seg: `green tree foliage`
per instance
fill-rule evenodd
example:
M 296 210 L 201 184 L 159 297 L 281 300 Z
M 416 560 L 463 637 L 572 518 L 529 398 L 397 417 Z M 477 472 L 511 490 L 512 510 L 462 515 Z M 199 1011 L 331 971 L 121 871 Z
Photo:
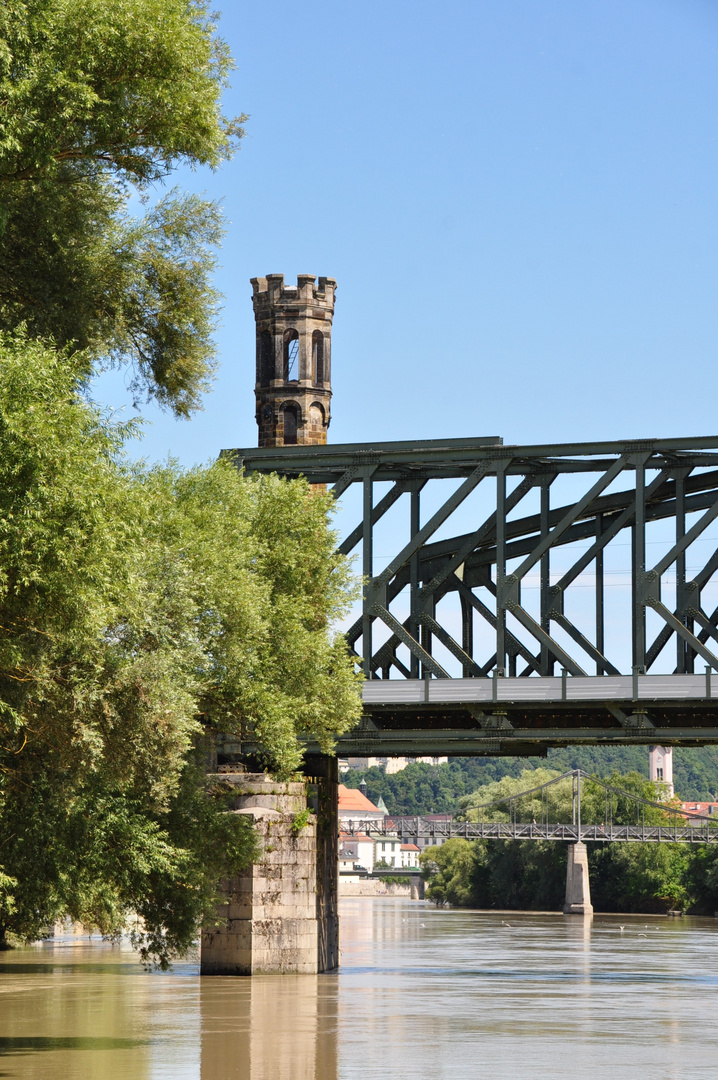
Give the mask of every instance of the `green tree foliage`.
M 355 723 L 361 709 L 357 681 L 344 642 L 329 629 L 348 601 L 351 582 L 328 525 L 330 496 L 272 477 L 246 481 L 227 461 L 185 473 L 172 465 L 148 469 L 128 463 L 121 449 L 133 426 L 115 424 L 77 394 L 84 358 L 51 350 L 34 339 L 0 337 L 0 929 L 34 938 L 45 924 L 66 913 L 112 933 L 132 910 L 144 918 L 146 953 L 162 961 L 191 942 L 198 920 L 210 909 L 218 876 L 247 864 L 255 855 L 252 834 L 238 816 L 225 813 L 221 797 L 207 798 L 200 751 L 214 730 L 249 736 L 262 747 L 268 765 L 284 776 L 301 762 L 300 738 L 306 734 L 330 750 L 334 734 Z
M 214 361 L 212 338 L 219 299 L 211 284 L 214 254 L 222 232 L 218 207 L 207 200 L 174 192 L 163 197 L 139 219 L 128 215 L 129 196 L 163 180 L 177 165 L 216 167 L 232 154 L 242 133 L 242 118 L 224 118 L 219 101 L 233 64 L 205 0 L 6 0 L 0 7 L 0 330 L 25 325 L 30 333 L 84 350 L 85 365 L 132 363 L 135 394 L 145 392 L 182 417 L 196 409 L 211 377 Z
M 571 822 L 573 817 L 573 784 L 570 775 L 560 780 L 561 775 L 553 769 L 524 769 L 518 777 L 506 777 L 488 784 L 460 800 L 462 815 L 466 820 L 509 821 L 508 803 L 480 811 L 478 806 L 515 796 L 525 791 L 533 792 L 514 802 L 513 816 L 520 821 L 541 821 L 547 819 L 552 822 Z M 637 811 L 635 797 L 657 803 L 661 797 L 657 785 L 634 772 L 623 775 L 614 771 L 605 781 L 615 790 L 607 802 L 606 789 L 599 783 L 593 783 L 590 778 L 583 778 L 581 785 L 581 819 L 584 824 L 601 824 L 610 818 L 615 824 L 669 824 L 669 817 L 661 806 L 643 806 Z
M 690 857 L 682 879 L 689 898 L 688 906 L 693 913 L 704 915 L 714 915 L 718 909 L 718 851 L 714 847 L 700 846 L 690 852 Z
M 344 775 L 343 781 L 347 787 L 356 788 L 364 778 L 367 785 L 367 796 L 374 802 L 383 797 L 390 813 L 411 815 L 439 812 L 456 812 L 460 797 L 470 793 L 487 780 L 502 775 L 505 761 L 517 774 L 525 764 L 519 759 L 468 759 L 454 759 L 445 764 L 434 766 L 424 763 L 411 763 L 403 770 L 394 774 L 387 774 L 382 768 L 374 767 L 365 770 L 353 769 Z M 512 762 L 522 762 L 516 768 Z
M 427 897 L 438 904 L 450 904 L 454 906 L 473 906 L 475 899 L 475 877 L 477 866 L 478 843 L 472 843 L 460 838 L 452 838 L 440 846 L 427 849 L 420 854 L 420 862 L 429 881 Z
M 546 758 L 456 758 L 437 766 L 414 762 L 397 774 L 387 774 L 380 768 L 361 770 L 354 769 L 345 775 L 344 782 L 348 787 L 357 787 L 362 779 L 366 780 L 368 797 L 375 802 L 382 796 L 390 812 L 397 814 L 417 814 L 437 812 L 456 812 L 460 799 L 483 785 L 506 776 L 518 777 L 525 768 L 549 768 L 559 774 L 578 767 L 589 773 L 606 777 L 615 772 L 623 774 L 634 772 L 648 778 L 648 755 L 646 746 L 579 747 L 550 750 Z M 674 749 L 674 778 L 677 791 L 683 799 L 712 799 L 718 792 L 718 746 L 698 749 L 680 748 Z
M 662 913 L 670 909 L 693 907 L 696 899 L 690 889 L 690 867 L 698 852 L 687 845 L 675 844 L 620 844 L 593 845 L 589 855 L 589 869 L 594 907 L 598 910 L 606 911 Z

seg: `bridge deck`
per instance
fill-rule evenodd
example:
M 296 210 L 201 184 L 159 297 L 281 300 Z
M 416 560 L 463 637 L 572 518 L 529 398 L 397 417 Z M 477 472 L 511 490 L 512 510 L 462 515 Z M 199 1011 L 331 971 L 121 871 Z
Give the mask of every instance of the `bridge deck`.
M 446 839 L 458 837 L 470 840 L 482 839 L 611 842 L 628 842 L 718 844 L 718 825 L 708 822 L 684 826 L 662 825 L 591 825 L 499 822 L 437 822 L 421 818 L 402 817 L 383 824 L 367 821 L 350 824 L 342 823 L 342 831 L 348 834 L 371 833 L 383 835 L 397 835 L 401 838 L 421 838 Z
M 601 704 L 605 702 L 632 703 L 639 701 L 666 703 L 685 700 L 709 702 L 715 699 L 715 706 L 718 711 L 718 674 L 706 674 L 562 677 L 546 677 L 423 679 L 379 679 L 366 682 L 363 687 L 363 703 L 369 708 L 385 705 L 447 705 L 480 703 L 488 705 L 500 703 L 526 705 L 538 703 L 564 701 Z

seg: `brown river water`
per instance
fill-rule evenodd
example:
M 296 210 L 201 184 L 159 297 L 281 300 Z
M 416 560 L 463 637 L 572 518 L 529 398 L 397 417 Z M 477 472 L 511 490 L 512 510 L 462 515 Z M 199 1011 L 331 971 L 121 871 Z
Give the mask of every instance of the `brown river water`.
M 426 902 L 359 898 L 342 900 L 342 967 L 339 975 L 238 978 L 199 977 L 196 962 L 179 963 L 169 974 L 143 972 L 130 948 L 72 937 L 0 954 L 0 1078 L 79 1080 L 315 1080 L 541 1080 L 563 1076 L 572 1080 L 718 1080 L 718 919 L 595 916 L 591 924 L 578 917 L 437 910 Z

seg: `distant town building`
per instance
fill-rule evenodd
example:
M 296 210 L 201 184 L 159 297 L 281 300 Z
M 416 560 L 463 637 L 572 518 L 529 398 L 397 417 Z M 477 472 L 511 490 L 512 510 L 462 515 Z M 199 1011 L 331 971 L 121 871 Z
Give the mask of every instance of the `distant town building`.
M 374 866 L 374 853 L 375 843 L 373 839 L 365 834 L 348 834 L 339 832 L 339 870 L 343 872 L 364 870 L 371 872 Z
M 420 849 L 416 844 L 410 843 L 402 843 L 400 851 L 402 868 L 416 868 L 420 866 L 419 861 Z
M 396 815 L 387 816 L 385 820 L 385 827 L 389 830 L 398 829 L 400 824 L 404 842 L 416 847 L 419 852 L 433 846 L 442 846 L 448 838 L 443 836 L 428 837 L 419 835 L 419 820 L 451 824 L 453 817 L 451 813 L 422 814 L 419 819 L 415 816 L 404 815 L 400 817 Z
M 339 839 L 339 871 L 366 870 L 375 871 L 378 863 L 394 869 L 399 869 L 405 866 L 417 866 L 419 848 L 398 836 L 391 827 L 387 829 L 385 823 L 390 820 L 384 800 L 380 797 L 377 805 L 370 801 L 362 790 L 349 788 L 340 784 L 338 790 L 340 834 Z M 362 828 L 362 834 L 352 833 L 352 828 Z
M 434 757 L 422 756 L 424 757 L 396 757 L 384 759 L 386 763 L 384 767 L 387 775 L 395 774 L 404 770 L 409 764 L 416 763 L 424 763 L 430 765 L 440 765 L 448 762 L 448 756 Z
M 401 850 L 402 842 L 398 836 L 389 834 L 377 834 L 375 837 L 375 865 L 383 863 L 393 868 L 400 868 L 402 864 L 401 857 Z
M 432 756 L 412 757 L 400 756 L 398 757 L 350 757 L 346 759 L 348 769 L 357 769 L 364 770 L 374 767 L 383 768 L 388 776 L 402 771 L 411 763 L 423 763 L 431 765 L 440 765 L 448 762 L 448 756 Z
M 339 841 L 339 868 L 341 872 L 362 871 L 377 872 L 377 863 L 393 869 L 418 869 L 420 852 L 429 846 L 440 846 L 448 838 L 419 836 L 418 821 L 416 817 L 389 815 L 382 797 L 375 805 L 362 790 L 349 788 L 341 783 L 338 789 L 338 801 L 340 830 Z M 423 814 L 421 819 L 449 824 L 452 820 L 452 814 L 448 813 Z M 400 820 L 402 828 L 402 837 L 395 831 Z M 356 828 L 362 828 L 362 833 L 352 832 Z
M 718 820 L 718 802 L 685 801 L 680 804 L 682 810 L 691 815 L 703 815 L 701 816 L 717 815 Z
M 358 825 L 373 821 L 378 824 L 383 824 L 386 811 L 381 809 L 369 800 L 363 792 L 358 789 L 351 789 L 340 783 L 338 790 L 338 812 L 340 828 L 344 825 Z

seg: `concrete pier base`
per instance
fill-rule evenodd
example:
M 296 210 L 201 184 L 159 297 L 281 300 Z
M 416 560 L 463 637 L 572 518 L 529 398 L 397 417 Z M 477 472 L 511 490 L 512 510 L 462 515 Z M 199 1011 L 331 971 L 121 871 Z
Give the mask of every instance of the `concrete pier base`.
M 220 882 L 221 901 L 216 911 L 217 923 L 202 930 L 200 970 L 203 975 L 251 975 L 261 973 L 318 973 L 316 818 L 312 813 L 305 824 L 299 816 L 307 807 L 305 783 L 278 783 L 263 774 L 223 774 L 216 776 L 217 782 L 231 787 L 234 794 L 232 811 L 251 817 L 263 851 L 260 860 L 239 877 Z
M 581 841 L 568 844 L 568 852 L 565 901 L 563 914 L 593 915 L 593 909 L 591 902 L 587 854 L 586 845 Z

